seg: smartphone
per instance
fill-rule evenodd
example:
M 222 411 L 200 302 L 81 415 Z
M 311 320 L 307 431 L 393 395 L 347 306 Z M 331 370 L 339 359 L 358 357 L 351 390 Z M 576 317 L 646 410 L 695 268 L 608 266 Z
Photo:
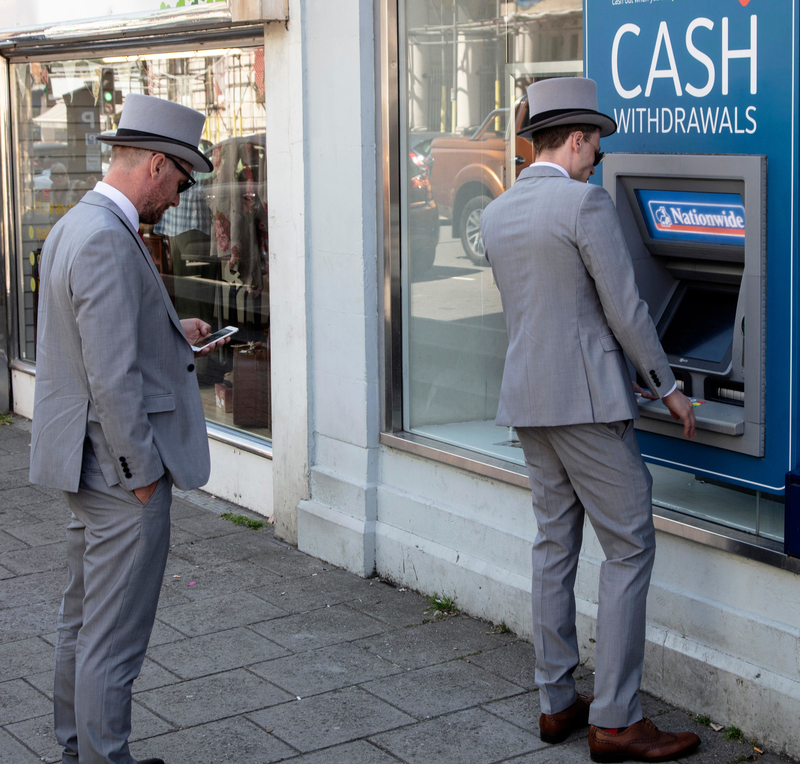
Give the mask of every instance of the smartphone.
M 206 336 L 191 345 L 192 350 L 196 352 L 201 350 L 206 347 L 237 332 L 239 327 L 233 326 L 228 326 Z

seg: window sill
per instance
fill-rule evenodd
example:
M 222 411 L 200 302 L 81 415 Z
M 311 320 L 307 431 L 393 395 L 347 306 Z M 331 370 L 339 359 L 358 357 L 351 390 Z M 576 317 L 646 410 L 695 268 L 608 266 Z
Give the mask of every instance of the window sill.
M 207 434 L 210 439 L 230 446 L 242 451 L 250 453 L 266 459 L 272 460 L 273 456 L 272 443 L 240 431 L 232 430 L 210 422 L 206 421 Z

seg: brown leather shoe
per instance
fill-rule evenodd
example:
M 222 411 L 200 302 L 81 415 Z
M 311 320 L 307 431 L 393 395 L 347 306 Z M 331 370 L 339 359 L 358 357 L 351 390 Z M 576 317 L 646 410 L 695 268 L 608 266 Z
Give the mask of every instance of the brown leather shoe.
M 590 729 L 589 742 L 590 754 L 592 761 L 604 763 L 632 761 L 654 762 L 668 761 L 693 751 L 700 745 L 700 739 L 696 734 L 689 732 L 672 733 L 661 731 L 649 719 L 645 718 L 617 733 L 610 733 L 593 725 Z
M 568 708 L 555 714 L 541 714 L 539 719 L 540 739 L 545 742 L 553 744 L 562 742 L 574 731 L 588 725 L 589 709 L 593 697 L 578 694 L 576 701 Z

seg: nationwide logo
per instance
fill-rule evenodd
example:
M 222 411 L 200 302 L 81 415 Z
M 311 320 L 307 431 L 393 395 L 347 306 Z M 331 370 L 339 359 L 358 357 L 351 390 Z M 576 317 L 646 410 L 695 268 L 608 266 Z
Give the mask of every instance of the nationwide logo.
M 701 235 L 705 237 L 745 237 L 745 218 L 743 205 L 734 205 L 719 203 L 705 203 L 687 204 L 661 199 L 649 199 L 648 205 L 651 218 L 657 231 L 673 234 L 684 233 Z

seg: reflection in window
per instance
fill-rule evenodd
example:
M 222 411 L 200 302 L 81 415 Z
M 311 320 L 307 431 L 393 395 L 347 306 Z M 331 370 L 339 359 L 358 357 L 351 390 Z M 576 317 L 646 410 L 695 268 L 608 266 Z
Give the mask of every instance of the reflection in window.
M 403 100 L 403 144 L 410 157 L 404 182 L 403 293 L 407 319 L 404 429 L 487 454 L 522 463 L 514 432 L 494 425 L 507 342 L 501 302 L 484 254 L 480 231 L 481 212 L 533 159 L 532 145 L 514 135 L 527 119 L 526 87 L 542 77 L 579 75 L 582 70 L 582 13 L 580 0 L 544 0 L 535 4 L 496 3 L 478 0 L 435 2 L 406 0 L 401 28 L 405 28 L 406 96 Z M 429 194 L 429 204 L 422 204 L 423 192 Z
M 266 438 L 271 437 L 267 196 L 263 47 L 92 59 L 14 65 L 16 158 L 19 220 L 20 328 L 20 356 L 35 362 L 39 254 L 50 229 L 107 172 L 111 149 L 97 141 L 97 134 L 114 129 L 128 93 L 142 93 L 168 99 L 199 110 L 207 116 L 201 148 L 214 163 L 211 173 L 193 173 L 198 183 L 183 194 L 178 208 L 170 208 L 157 226 L 139 226 L 143 239 L 180 318 L 200 317 L 216 329 L 233 324 L 240 329 L 229 346 L 197 360 L 196 367 L 207 419 Z

